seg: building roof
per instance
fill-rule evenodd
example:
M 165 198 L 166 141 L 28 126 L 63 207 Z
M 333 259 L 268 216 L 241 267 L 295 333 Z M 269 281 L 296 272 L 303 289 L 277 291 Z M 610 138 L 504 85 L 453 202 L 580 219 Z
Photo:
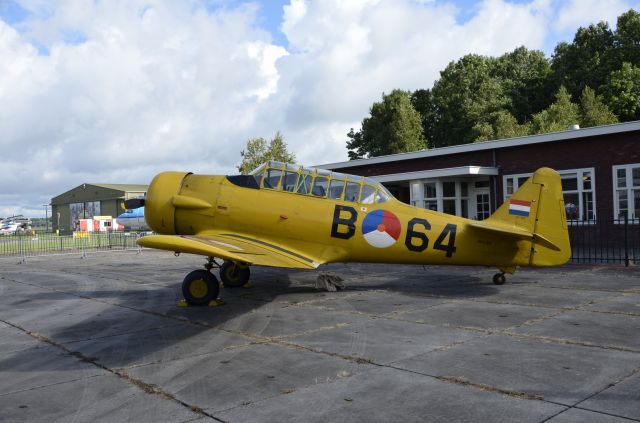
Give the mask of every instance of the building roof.
M 560 132 L 488 141 L 445 147 L 375 157 L 371 158 L 324 164 L 315 167 L 330 169 L 348 168 L 375 164 L 408 160 L 477 151 L 506 148 L 525 145 L 561 141 L 596 136 L 616 134 L 635 131 L 640 131 L 640 121 L 622 123 L 578 129 L 573 129 Z
M 125 197 L 129 193 L 143 193 L 147 191 L 149 185 L 141 184 L 110 184 L 88 183 L 84 183 L 51 199 L 51 204 L 59 204 L 71 201 L 78 196 L 86 196 L 89 190 L 93 193 L 88 195 L 98 195 L 99 199 L 110 198 L 118 198 Z M 95 190 L 100 190 L 99 192 Z
M 388 182 L 405 181 L 413 179 L 422 179 L 446 177 L 456 176 L 459 177 L 485 175 L 499 175 L 498 169 L 494 167 L 474 166 L 463 166 L 459 167 L 432 170 L 428 170 L 381 175 L 373 176 L 371 178 L 380 182 Z
M 87 185 L 91 185 L 100 187 L 110 189 L 128 192 L 146 192 L 148 188 L 148 184 L 113 184 L 91 183 L 87 183 Z

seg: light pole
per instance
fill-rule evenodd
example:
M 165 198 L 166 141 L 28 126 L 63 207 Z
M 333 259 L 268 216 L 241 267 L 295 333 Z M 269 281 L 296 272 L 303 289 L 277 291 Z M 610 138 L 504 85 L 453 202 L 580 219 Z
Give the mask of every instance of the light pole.
M 43 206 L 45 207 L 45 219 L 46 229 L 46 233 L 48 233 L 48 228 L 49 230 L 48 223 L 48 204 L 44 204 Z

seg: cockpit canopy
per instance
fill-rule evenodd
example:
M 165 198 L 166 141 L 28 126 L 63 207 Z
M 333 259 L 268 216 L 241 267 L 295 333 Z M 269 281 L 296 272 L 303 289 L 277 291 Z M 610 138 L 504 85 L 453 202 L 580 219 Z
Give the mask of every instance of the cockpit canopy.
M 354 202 L 365 204 L 384 203 L 393 197 L 384 186 L 371 178 L 340 173 L 318 168 L 308 168 L 298 165 L 288 164 L 276 161 L 270 161 L 261 165 L 250 173 L 256 180 L 260 188 L 276 190 L 317 197 Z

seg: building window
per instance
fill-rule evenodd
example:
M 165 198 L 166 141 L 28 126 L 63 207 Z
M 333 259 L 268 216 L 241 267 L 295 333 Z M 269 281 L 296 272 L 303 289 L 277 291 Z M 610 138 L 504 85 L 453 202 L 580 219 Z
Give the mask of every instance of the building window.
M 613 166 L 613 179 L 615 192 L 614 195 L 614 218 L 622 220 L 625 216 L 631 219 L 640 217 L 640 164 L 628 164 L 630 165 Z
M 449 179 L 451 180 L 420 180 L 411 182 L 411 204 L 415 206 L 424 208 L 429 210 L 442 212 L 467 218 L 474 214 L 471 210 L 475 206 L 470 201 L 473 196 L 475 191 L 473 181 Z
M 468 182 L 459 182 L 460 196 L 460 211 L 459 215 L 465 218 L 469 218 L 469 187 Z
M 580 169 L 565 170 L 557 171 L 560 175 L 567 217 L 568 221 L 595 221 L 595 215 L 594 168 Z M 517 175 L 508 175 L 504 176 L 504 197 L 506 202 L 532 174 L 519 174 Z
M 442 211 L 447 214 L 456 215 L 456 182 L 452 181 L 442 181 Z
M 424 193 L 423 191 L 424 198 L 423 207 L 424 208 L 429 210 L 438 211 L 437 202 L 437 189 L 436 182 L 428 182 L 423 184 Z
M 70 211 L 70 228 L 73 230 L 77 230 L 79 227 L 79 220 L 84 218 L 84 203 L 72 203 L 69 205 Z
M 95 217 L 93 216 L 98 216 L 101 214 L 100 201 L 96 201 L 92 202 L 86 202 L 85 205 L 85 215 L 87 219 Z
M 100 201 L 93 201 L 95 202 L 76 203 L 72 203 L 69 205 L 70 211 L 70 227 L 74 230 L 78 230 L 80 226 L 80 219 L 90 219 L 95 216 L 99 216 L 101 212 L 100 205 Z
M 418 182 L 412 182 L 410 185 L 410 195 L 411 199 L 410 203 L 412 206 L 421 207 L 421 205 L 419 204 L 421 196 L 421 184 Z

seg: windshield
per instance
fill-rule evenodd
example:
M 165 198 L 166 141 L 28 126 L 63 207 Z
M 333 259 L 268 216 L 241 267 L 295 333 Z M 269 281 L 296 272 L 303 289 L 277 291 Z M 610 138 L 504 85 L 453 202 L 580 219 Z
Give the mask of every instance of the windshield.
M 329 180 L 333 181 L 330 190 L 329 197 L 334 199 L 343 198 L 343 193 L 346 200 L 353 201 L 356 186 L 352 186 L 347 182 L 364 182 L 364 186 L 376 187 L 380 194 L 376 196 L 383 203 L 394 196 L 381 183 L 369 177 L 341 173 L 319 168 L 308 167 L 275 161 L 271 160 L 262 164 L 249 173 L 254 176 L 260 185 L 261 180 L 263 188 L 277 189 L 304 194 L 311 193 L 316 196 L 323 196 L 327 194 Z M 360 196 L 367 199 L 371 188 L 366 188 Z M 311 189 L 311 180 L 315 181 Z M 343 191 L 346 182 L 347 191 Z

